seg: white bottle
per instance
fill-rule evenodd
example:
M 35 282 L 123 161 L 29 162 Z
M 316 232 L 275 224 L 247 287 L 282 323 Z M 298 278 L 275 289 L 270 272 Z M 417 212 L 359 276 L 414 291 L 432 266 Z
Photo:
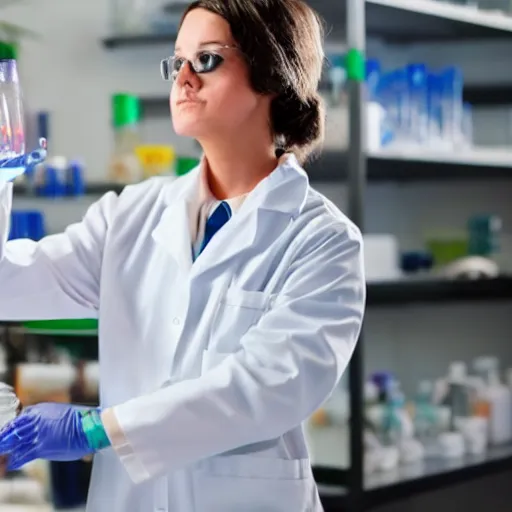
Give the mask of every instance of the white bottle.
M 475 369 L 486 376 L 486 388 L 484 392 L 486 398 L 490 405 L 489 432 L 489 439 L 490 443 L 496 445 L 506 443 L 512 441 L 512 394 L 510 389 L 501 382 L 499 374 L 499 363 L 497 358 L 491 357 L 480 358 L 475 361 Z

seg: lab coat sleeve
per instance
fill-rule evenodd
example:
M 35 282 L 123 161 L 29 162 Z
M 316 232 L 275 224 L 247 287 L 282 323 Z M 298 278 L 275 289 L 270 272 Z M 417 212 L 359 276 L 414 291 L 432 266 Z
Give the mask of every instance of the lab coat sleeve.
M 82 221 L 71 225 L 61 234 L 48 236 L 38 242 L 25 239 L 8 241 L 12 195 L 12 183 L 0 183 L 0 320 L 18 321 L 27 320 L 74 318 L 94 318 L 98 314 L 100 270 L 104 244 L 109 222 L 115 205 L 117 196 L 111 191 L 89 208 Z
M 276 438 L 299 425 L 311 415 L 331 394 L 346 368 L 358 338 L 364 313 L 366 289 L 364 278 L 361 235 L 354 226 L 326 234 L 320 229 L 297 256 L 272 308 L 242 337 L 240 350 L 228 356 L 218 365 L 197 379 L 185 381 L 103 411 L 104 425 L 117 453 L 133 481 L 138 482 L 178 469 L 202 459 L 246 445 Z

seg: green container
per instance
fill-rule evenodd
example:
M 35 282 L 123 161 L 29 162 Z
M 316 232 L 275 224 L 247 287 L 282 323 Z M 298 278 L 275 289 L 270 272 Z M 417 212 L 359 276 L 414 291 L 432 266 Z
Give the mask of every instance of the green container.
M 446 265 L 461 258 L 467 257 L 468 253 L 469 243 L 467 238 L 432 238 L 427 241 L 427 246 L 433 257 L 435 266 L 439 266 Z
M 138 124 L 141 116 L 140 101 L 139 97 L 128 93 L 117 93 L 112 96 L 112 120 L 114 128 Z
M 177 176 L 182 176 L 186 174 L 199 165 L 200 159 L 189 157 L 178 157 L 176 161 L 175 172 Z

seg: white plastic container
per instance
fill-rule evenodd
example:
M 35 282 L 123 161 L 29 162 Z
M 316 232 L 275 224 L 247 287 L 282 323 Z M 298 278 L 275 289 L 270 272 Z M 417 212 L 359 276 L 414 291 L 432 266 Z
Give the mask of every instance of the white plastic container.
M 495 445 L 509 443 L 512 439 L 512 393 L 510 389 L 501 382 L 499 374 L 499 363 L 496 357 L 483 357 L 475 360 L 474 365 L 475 369 L 484 377 L 486 385 L 484 394 L 490 405 L 489 434 L 489 439 L 490 443 Z

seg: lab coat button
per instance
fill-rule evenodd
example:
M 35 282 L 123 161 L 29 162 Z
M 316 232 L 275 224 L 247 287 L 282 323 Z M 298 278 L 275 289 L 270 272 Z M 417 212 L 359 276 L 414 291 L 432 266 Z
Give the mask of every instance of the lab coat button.
M 177 317 L 176 316 L 173 320 L 173 324 L 176 325 L 180 325 L 180 319 Z

